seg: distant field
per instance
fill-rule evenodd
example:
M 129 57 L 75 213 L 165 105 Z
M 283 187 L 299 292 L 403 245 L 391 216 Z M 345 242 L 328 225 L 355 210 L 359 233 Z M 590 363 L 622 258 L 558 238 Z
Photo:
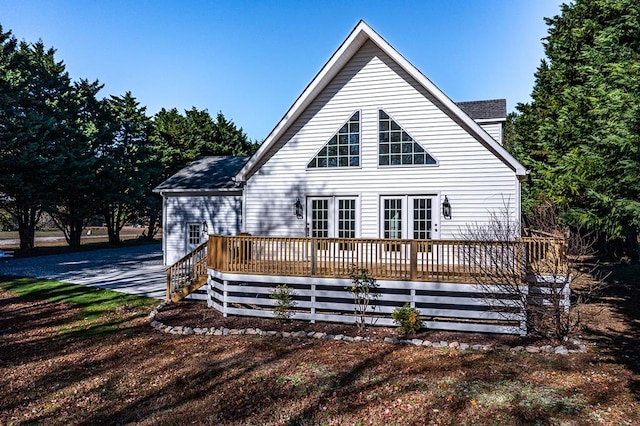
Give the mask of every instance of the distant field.
M 67 246 L 63 232 L 57 229 L 36 230 L 35 243 L 35 247 L 50 247 Z M 107 231 L 106 227 L 89 227 L 83 231 L 83 235 L 81 241 L 83 245 L 88 244 L 103 243 L 108 241 Z M 0 248 L 7 249 L 19 249 L 19 235 L 17 231 L 0 231 Z M 143 232 L 146 232 L 146 228 L 124 227 L 120 233 L 121 241 L 134 240 L 141 236 Z M 159 234 L 156 238 L 160 238 Z

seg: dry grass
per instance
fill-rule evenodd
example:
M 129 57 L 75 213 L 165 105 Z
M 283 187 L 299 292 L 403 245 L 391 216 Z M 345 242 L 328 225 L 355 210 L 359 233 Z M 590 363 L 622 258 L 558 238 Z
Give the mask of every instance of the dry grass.
M 17 231 L 0 231 L 0 249 L 15 250 L 17 257 L 30 256 L 45 254 L 63 253 L 69 251 L 77 251 L 77 249 L 69 248 L 66 242 L 62 231 L 54 229 L 36 231 L 35 249 L 28 253 L 22 253 L 19 249 L 19 236 Z M 85 249 L 97 249 L 108 245 L 108 240 L 107 229 L 104 227 L 89 227 L 83 233 L 81 240 L 81 247 Z M 122 229 L 120 236 L 122 242 L 127 243 L 132 243 L 139 239 L 143 231 L 146 232 L 147 228 L 136 228 L 127 226 Z M 154 238 L 161 239 L 161 232 Z M 89 235 L 86 234 L 90 231 Z
M 638 424 L 640 417 L 640 371 L 638 360 L 640 290 L 613 275 L 614 285 L 588 306 L 584 339 L 591 343 L 587 354 L 565 356 L 503 352 L 481 353 L 397 346 L 380 343 L 356 343 L 235 336 L 231 337 L 199 336 L 181 337 L 157 333 L 148 326 L 144 309 L 123 305 L 88 320 L 82 314 L 84 306 L 28 298 L 3 291 L 0 296 L 0 424 L 144 424 L 323 425 L 368 424 Z M 623 273 L 637 276 L 638 269 Z

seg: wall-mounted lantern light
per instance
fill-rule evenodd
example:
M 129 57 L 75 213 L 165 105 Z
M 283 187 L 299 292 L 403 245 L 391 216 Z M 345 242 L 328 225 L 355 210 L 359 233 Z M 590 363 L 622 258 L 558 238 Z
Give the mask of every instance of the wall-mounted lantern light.
M 451 205 L 449 201 L 447 196 L 446 195 L 444 201 L 442 204 L 442 209 L 443 217 L 446 219 L 451 219 Z
M 208 223 L 205 221 L 203 221 L 202 224 L 202 232 L 204 235 L 208 235 Z
M 295 213 L 296 218 L 301 219 L 303 218 L 303 207 L 301 202 L 299 198 L 298 197 L 294 205 Z

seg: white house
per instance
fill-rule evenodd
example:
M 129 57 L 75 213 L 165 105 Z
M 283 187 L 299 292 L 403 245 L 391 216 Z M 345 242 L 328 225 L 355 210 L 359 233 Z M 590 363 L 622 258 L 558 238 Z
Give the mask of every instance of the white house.
M 318 73 L 251 158 L 219 157 L 201 158 L 155 188 L 163 197 L 165 263 L 168 267 L 167 299 L 178 300 L 199 289 L 209 305 L 225 314 L 273 317 L 275 301 L 270 297 L 278 283 L 291 287 L 296 306 L 294 319 L 348 322 L 359 322 L 351 289 L 350 271 L 365 270 L 377 280 L 376 301 L 365 314 L 368 322 L 392 326 L 391 312 L 406 303 L 420 311 L 428 328 L 526 334 L 526 305 L 531 294 L 541 295 L 540 286 L 560 282 L 564 303 L 568 303 L 568 284 L 548 278 L 561 263 L 562 241 L 552 238 L 514 238 L 486 241 L 460 239 L 464 226 L 489 222 L 493 213 L 504 213 L 504 208 L 515 221 L 520 217 L 520 183 L 528 172 L 501 145 L 506 114 L 505 100 L 496 100 L 455 103 L 374 31 L 362 20 Z M 516 298 L 495 280 L 497 276 L 516 279 L 516 290 L 525 298 Z
M 501 145 L 503 124 L 506 118 L 506 102 L 502 100 L 455 103 L 362 20 L 315 77 L 251 158 L 219 157 L 200 159 L 156 188 L 163 198 L 165 264 L 172 264 L 200 243 L 205 232 L 228 235 L 244 232 L 252 235 L 368 238 L 452 239 L 464 224 L 486 221 L 489 214 L 509 206 L 513 218 L 520 217 L 520 181 L 526 177 L 526 170 Z M 443 205 L 450 206 L 450 215 L 443 216 Z

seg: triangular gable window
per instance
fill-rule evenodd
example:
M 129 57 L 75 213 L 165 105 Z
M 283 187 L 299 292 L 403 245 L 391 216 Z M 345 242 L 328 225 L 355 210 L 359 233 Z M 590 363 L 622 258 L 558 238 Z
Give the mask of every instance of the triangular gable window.
M 397 123 L 382 110 L 379 110 L 379 166 L 386 166 L 409 165 L 428 165 L 437 164 L 436 160 Z
M 307 168 L 360 167 L 360 112 L 356 111 L 351 117 L 327 143 L 309 163 Z

